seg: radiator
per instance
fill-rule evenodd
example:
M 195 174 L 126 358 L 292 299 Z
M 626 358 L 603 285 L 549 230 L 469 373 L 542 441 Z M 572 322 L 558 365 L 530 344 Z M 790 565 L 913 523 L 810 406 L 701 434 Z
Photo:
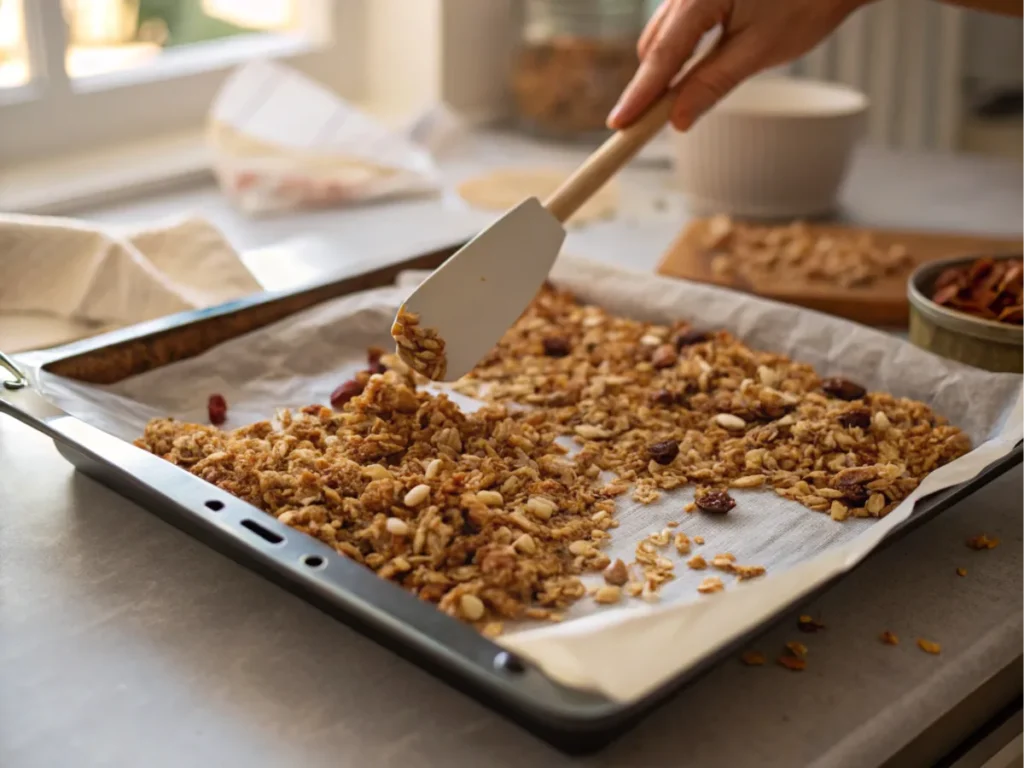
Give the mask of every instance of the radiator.
M 927 0 L 881 0 L 854 13 L 835 34 L 792 66 L 791 72 L 798 76 L 844 83 L 865 92 L 871 101 L 866 140 L 878 145 L 911 149 L 950 151 L 957 147 L 963 112 L 964 11 Z

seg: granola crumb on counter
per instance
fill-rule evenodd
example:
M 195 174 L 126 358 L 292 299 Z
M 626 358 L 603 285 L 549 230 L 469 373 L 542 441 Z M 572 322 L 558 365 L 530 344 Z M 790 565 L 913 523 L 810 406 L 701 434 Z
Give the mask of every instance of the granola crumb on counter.
M 880 638 L 881 642 L 885 644 L 894 646 L 899 644 L 899 639 L 897 635 L 890 631 L 886 630 L 881 633 Z
M 961 577 L 966 577 L 968 573 L 967 569 L 962 567 L 958 567 L 956 570 L 956 574 Z
M 690 569 L 697 570 L 703 570 L 707 568 L 707 563 L 701 555 L 695 555 L 687 561 L 687 564 Z
M 916 642 L 919 648 L 928 654 L 937 655 L 941 653 L 941 647 L 939 643 L 927 640 L 919 637 Z
M 976 536 L 969 538 L 965 544 L 970 548 L 976 550 L 984 550 L 993 549 L 999 545 L 999 538 L 991 538 L 984 534 L 981 534 Z
M 744 665 L 751 666 L 763 666 L 766 662 L 766 658 L 763 653 L 756 651 L 747 651 L 741 655 L 741 661 Z
M 435 329 L 420 326 L 420 315 L 406 311 L 404 304 L 399 310 L 390 333 L 396 342 L 397 353 L 407 365 L 430 380 L 443 380 L 447 369 L 447 361 L 445 353 L 445 342 Z
M 808 615 L 801 615 L 798 619 L 797 626 L 800 631 L 806 633 L 813 633 L 825 629 L 825 625 L 821 622 Z
M 806 669 L 807 663 L 806 659 L 802 657 L 792 655 L 787 653 L 782 655 L 777 658 L 777 663 L 790 671 L 802 671 Z
M 786 650 L 791 654 L 797 657 L 803 658 L 807 656 L 808 652 L 808 649 L 806 645 L 797 641 L 788 641 L 785 646 Z
M 447 397 L 416 389 L 444 372 L 444 343 L 403 309 L 394 328 L 398 354 L 369 350 L 368 366 L 330 395 L 333 408 L 313 405 L 231 431 L 166 419 L 152 420 L 136 444 L 239 497 L 483 631 L 501 621 L 528 618 L 561 619 L 562 611 L 587 593 L 580 576 L 605 572 L 606 586 L 651 601 L 676 572 L 669 544 L 682 556 L 705 539 L 681 536 L 668 527 L 637 544 L 636 561 L 643 578 L 622 580 L 621 570 L 603 550 L 616 526 L 616 498 L 630 491 L 643 504 L 689 484 L 698 488 L 693 505 L 714 518 L 737 506 L 727 487 L 755 493 L 766 489 L 833 518 L 884 516 L 912 492 L 928 472 L 962 455 L 971 447 L 966 436 L 922 403 L 864 389 L 846 380 L 821 379 L 811 367 L 776 354 L 751 349 L 727 332 L 699 330 L 683 322 L 661 325 L 618 317 L 547 286 L 496 346 L 454 389 L 484 402 L 479 410 L 465 414 Z M 762 574 L 762 566 L 716 565 L 743 579 Z M 712 575 L 701 582 L 700 592 L 721 591 L 721 578 Z M 572 455 L 557 441 L 568 438 L 580 448 Z M 699 571 L 708 563 L 697 555 L 686 564 Z

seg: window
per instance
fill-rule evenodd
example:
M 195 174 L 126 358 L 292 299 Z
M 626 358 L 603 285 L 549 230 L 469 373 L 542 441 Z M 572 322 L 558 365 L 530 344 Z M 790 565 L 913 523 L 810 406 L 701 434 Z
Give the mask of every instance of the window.
M 361 12 L 367 0 L 0 0 L 0 169 L 151 140 L 201 130 L 210 102 L 230 69 L 251 59 L 271 57 L 284 60 L 348 98 L 358 98 L 362 89 Z

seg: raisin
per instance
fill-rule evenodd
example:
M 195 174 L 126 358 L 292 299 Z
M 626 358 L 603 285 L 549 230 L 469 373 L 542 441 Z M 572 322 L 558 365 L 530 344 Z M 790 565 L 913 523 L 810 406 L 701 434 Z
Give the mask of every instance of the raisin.
M 736 503 L 734 499 L 724 490 L 708 490 L 698 493 L 695 497 L 695 502 L 698 508 L 703 511 L 712 514 L 726 514 L 735 507 Z
M 660 389 L 651 394 L 651 403 L 655 405 L 663 406 L 667 407 L 676 404 L 677 400 L 677 396 L 672 392 L 666 389 Z
M 872 415 L 870 410 L 866 408 L 855 408 L 844 412 L 839 415 L 838 420 L 841 425 L 848 428 L 858 427 L 864 429 L 870 428 L 872 420 Z
M 227 411 L 227 405 L 226 400 L 221 394 L 212 394 L 208 400 L 208 415 L 210 423 L 215 426 L 219 426 L 226 421 Z
M 651 444 L 648 448 L 649 457 L 660 465 L 668 465 L 679 455 L 679 445 L 677 441 L 673 440 L 667 440 Z
M 862 506 L 867 500 L 869 496 L 869 492 L 864 486 L 857 482 L 839 479 L 834 484 L 837 490 L 843 493 L 843 499 L 853 506 Z
M 341 408 L 352 399 L 362 393 L 365 385 L 354 379 L 345 382 L 338 387 L 331 393 L 330 400 L 331 405 L 336 408 Z
M 848 380 L 837 377 L 833 377 L 822 380 L 821 388 L 824 393 L 832 397 L 846 401 L 851 401 L 863 398 L 867 391 L 862 387 Z
M 710 339 L 710 334 L 690 328 L 675 332 L 672 338 L 672 342 L 677 350 L 680 351 L 686 347 L 705 342 Z
M 551 357 L 559 358 L 568 356 L 571 350 L 569 340 L 563 337 L 550 337 L 543 340 L 544 355 Z
M 370 363 L 367 372 L 371 375 L 380 374 L 384 374 L 387 370 L 386 366 L 378 360 Z

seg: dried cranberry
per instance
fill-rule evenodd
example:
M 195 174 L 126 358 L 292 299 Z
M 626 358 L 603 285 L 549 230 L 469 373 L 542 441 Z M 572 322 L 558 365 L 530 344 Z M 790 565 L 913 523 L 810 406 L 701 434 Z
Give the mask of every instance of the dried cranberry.
M 226 421 L 227 411 L 227 404 L 225 398 L 219 394 L 212 394 L 208 400 L 208 414 L 209 420 L 212 425 L 218 426 L 222 424 Z
M 548 337 L 543 340 L 543 349 L 546 356 L 558 358 L 564 357 L 570 354 L 571 348 L 568 339 L 561 337 Z
M 679 455 L 679 445 L 677 441 L 673 440 L 667 440 L 652 444 L 648 447 L 648 451 L 650 458 L 660 465 L 668 465 Z
M 386 366 L 378 360 L 370 363 L 367 372 L 371 375 L 380 374 L 384 374 L 387 370 Z
M 341 408 L 353 398 L 361 394 L 365 385 L 354 379 L 345 382 L 338 387 L 331 393 L 330 400 L 332 406 L 336 408 Z
M 695 502 L 698 508 L 703 511 L 712 514 L 726 514 L 735 507 L 736 503 L 734 499 L 724 490 L 709 490 L 696 494 Z
M 870 428 L 872 420 L 872 415 L 870 410 L 866 408 L 855 408 L 844 412 L 839 415 L 838 420 L 841 425 L 848 428 L 857 427 L 864 429 Z
M 822 380 L 821 388 L 824 393 L 832 397 L 846 401 L 851 401 L 863 398 L 866 394 L 866 389 L 850 381 L 839 377 L 833 377 Z
M 651 403 L 655 405 L 664 406 L 671 406 L 677 403 L 677 398 L 675 394 L 669 390 L 665 389 L 654 391 L 651 396 Z
M 678 331 L 672 336 L 672 342 L 677 350 L 681 351 L 683 348 L 708 341 L 710 337 L 710 334 L 690 328 Z

